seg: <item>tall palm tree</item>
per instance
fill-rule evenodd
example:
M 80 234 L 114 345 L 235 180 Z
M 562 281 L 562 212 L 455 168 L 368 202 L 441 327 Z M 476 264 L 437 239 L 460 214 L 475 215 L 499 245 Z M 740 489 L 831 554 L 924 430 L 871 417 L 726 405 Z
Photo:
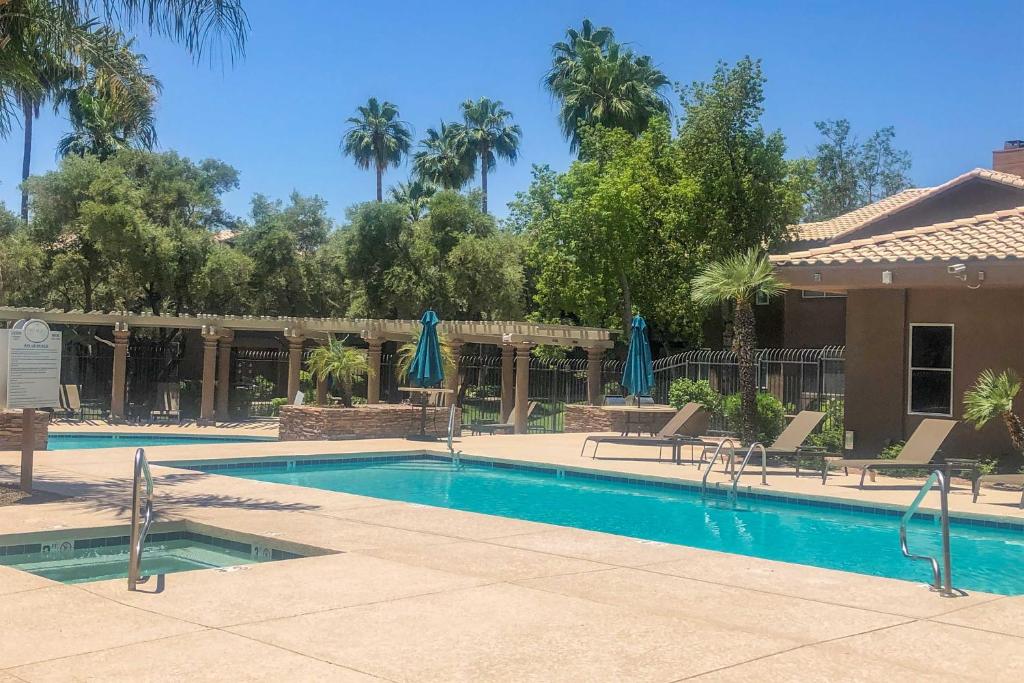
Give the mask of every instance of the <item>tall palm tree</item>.
M 382 179 L 384 171 L 390 166 L 397 167 L 408 153 L 411 145 L 411 132 L 408 124 L 398 118 L 399 114 L 397 107 L 392 103 L 385 101 L 381 103 L 374 97 L 370 97 L 366 105 L 357 107 L 358 115 L 346 120 L 351 125 L 344 134 L 341 147 L 344 154 L 352 157 L 359 168 L 365 169 L 374 168 L 376 175 L 376 198 L 378 202 L 383 202 L 383 192 Z
M 583 19 L 581 31 L 570 28 L 566 32 L 566 40 L 557 42 L 552 45 L 552 66 L 545 78 L 545 84 L 552 92 L 561 83 L 571 78 L 572 73 L 580 60 L 580 52 L 584 45 L 595 46 L 603 50 L 610 43 L 614 41 L 614 30 L 608 26 L 595 28 L 590 19 Z
M 965 411 L 964 418 L 980 429 L 992 419 L 998 417 L 1003 420 L 1013 445 L 1019 452 L 1024 453 L 1024 421 L 1014 411 L 1013 403 L 1021 388 L 1021 380 L 1015 372 L 1010 370 L 997 374 L 992 369 L 986 369 L 979 376 L 974 386 L 965 393 L 964 400 Z
M 419 178 L 445 189 L 458 190 L 471 180 L 475 171 L 475 156 L 467 151 L 461 124 L 447 124 L 442 121 L 439 129 L 428 128 L 426 137 L 420 141 L 420 150 L 413 154 L 413 170 Z
M 654 117 L 669 112 L 669 106 L 663 90 L 671 83 L 667 76 L 655 66 L 649 56 L 637 55 L 614 41 L 611 29 L 589 30 L 590 39 L 585 38 L 588 28 L 585 24 L 583 33 L 570 32 L 568 43 L 555 43 L 553 62 L 545 81 L 550 92 L 560 103 L 559 117 L 562 130 L 573 151 L 579 150 L 581 128 L 597 124 L 607 127 L 621 128 L 636 136 L 642 133 Z
M 104 95 L 119 95 L 125 85 L 132 82 L 136 60 L 124 59 L 118 27 L 126 29 L 144 25 L 152 33 L 167 36 L 183 44 L 195 60 L 212 52 L 229 53 L 232 61 L 243 54 L 248 30 L 248 21 L 240 0 L 1 0 L 0 5 L 0 139 L 11 133 L 13 119 L 22 116 L 24 130 L 23 177 L 28 177 L 31 165 L 33 121 L 48 98 L 57 105 L 59 93 L 70 79 L 81 81 L 90 66 L 106 83 Z M 22 216 L 27 220 L 27 195 L 22 193 Z
M 487 214 L 488 172 L 496 167 L 496 159 L 500 158 L 514 164 L 517 159 L 522 131 L 517 124 L 511 123 L 512 113 L 505 109 L 501 101 L 482 97 L 476 101 L 466 100 L 462 105 L 464 123 L 459 133 L 464 142 L 467 152 L 472 154 L 479 162 L 481 175 L 482 211 Z
M 437 191 L 436 186 L 420 178 L 413 178 L 406 182 L 400 182 L 388 189 L 392 201 L 407 207 L 409 220 L 414 222 L 420 219 L 426 212 L 430 199 Z
M 751 249 L 746 252 L 737 254 L 709 264 L 692 282 L 692 297 L 695 303 L 702 306 L 732 304 L 734 311 L 734 347 L 737 354 L 741 400 L 741 437 L 747 443 L 753 442 L 757 436 L 757 425 L 755 354 L 757 342 L 753 307 L 754 299 L 758 292 L 770 298 L 780 295 L 785 292 L 785 287 L 775 276 L 773 268 L 766 255 L 757 249 Z

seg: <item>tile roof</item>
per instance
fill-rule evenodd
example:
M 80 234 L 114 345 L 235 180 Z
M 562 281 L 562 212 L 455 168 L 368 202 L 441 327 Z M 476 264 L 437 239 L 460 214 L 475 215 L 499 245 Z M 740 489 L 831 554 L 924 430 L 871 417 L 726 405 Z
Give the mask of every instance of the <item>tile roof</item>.
M 840 243 L 807 250 L 772 256 L 771 261 L 777 265 L 801 265 L 963 260 L 1002 259 L 1024 259 L 1024 206 L 1016 208 Z
M 982 179 L 1024 189 L 1024 178 L 1016 175 L 987 169 L 975 168 L 940 185 L 928 188 L 911 188 L 874 203 L 826 221 L 793 225 L 793 230 L 798 240 L 818 241 L 834 239 L 851 233 L 867 225 L 927 199 L 964 182 L 976 178 Z

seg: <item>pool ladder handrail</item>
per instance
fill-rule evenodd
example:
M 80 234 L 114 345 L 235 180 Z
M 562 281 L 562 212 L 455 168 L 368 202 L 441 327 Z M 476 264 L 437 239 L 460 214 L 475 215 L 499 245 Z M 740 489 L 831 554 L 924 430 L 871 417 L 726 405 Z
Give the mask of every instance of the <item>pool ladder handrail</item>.
M 149 577 L 141 577 L 141 564 L 145 541 L 153 520 L 153 506 L 152 502 L 153 482 L 150 470 L 144 449 L 140 447 L 136 449 L 134 460 L 130 549 L 128 573 L 128 590 L 134 590 L 137 585 L 146 582 Z M 145 499 L 141 501 L 142 495 L 142 477 L 145 477 Z M 140 513 L 142 517 L 140 522 Z
M 460 455 L 453 449 L 453 438 L 455 427 L 456 406 L 454 403 L 450 406 L 447 427 L 447 445 L 452 464 L 458 466 L 460 463 Z
M 934 582 L 929 586 L 933 591 L 937 591 L 942 597 L 953 597 L 966 594 L 962 591 L 953 588 L 951 574 L 951 560 L 949 530 L 948 496 L 949 484 L 948 473 L 936 468 L 926 480 L 914 500 L 902 516 L 899 529 L 900 544 L 903 555 L 912 560 L 930 562 Z M 907 525 L 937 481 L 940 487 L 940 520 L 942 547 L 942 570 L 936 557 L 912 554 L 909 550 L 907 538 Z
M 708 466 L 703 475 L 701 485 L 701 492 L 703 497 L 706 493 L 707 487 L 707 479 L 713 468 L 713 466 L 726 442 L 729 442 L 730 452 L 729 458 L 730 470 L 734 465 L 733 461 L 735 456 L 735 443 L 732 438 L 726 437 L 718 442 L 708 462 Z M 698 472 L 703 465 L 703 452 L 702 454 L 702 461 L 698 465 Z
M 735 505 L 738 495 L 737 487 L 741 477 L 755 449 L 761 450 L 761 481 L 762 485 L 767 485 L 767 473 L 766 468 L 767 454 L 765 446 L 760 442 L 754 442 L 749 447 L 738 470 L 733 475 L 732 486 L 730 490 L 730 499 Z

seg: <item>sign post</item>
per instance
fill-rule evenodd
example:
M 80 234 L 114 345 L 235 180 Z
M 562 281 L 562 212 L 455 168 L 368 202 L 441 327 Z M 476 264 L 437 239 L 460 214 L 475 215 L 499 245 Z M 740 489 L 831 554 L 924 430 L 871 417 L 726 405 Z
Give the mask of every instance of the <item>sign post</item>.
M 11 329 L 0 331 L 0 408 L 22 408 L 22 442 L 21 487 L 27 492 L 31 492 L 35 434 L 35 408 L 55 408 L 59 403 L 60 368 L 61 364 L 62 332 L 52 332 L 46 322 L 36 319 L 17 321 Z

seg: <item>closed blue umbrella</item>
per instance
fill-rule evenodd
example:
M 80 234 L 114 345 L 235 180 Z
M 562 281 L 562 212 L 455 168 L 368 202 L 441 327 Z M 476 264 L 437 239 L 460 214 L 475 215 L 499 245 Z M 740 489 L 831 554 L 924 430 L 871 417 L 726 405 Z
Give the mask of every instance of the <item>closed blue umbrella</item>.
M 421 318 L 422 330 L 417 343 L 416 352 L 409 370 L 409 380 L 412 386 L 423 387 L 434 387 L 444 380 L 444 371 L 439 341 L 436 329 L 439 319 L 433 310 L 428 309 Z
M 647 326 L 643 317 L 636 315 L 632 321 L 630 342 L 625 367 L 622 378 L 622 384 L 630 395 L 643 396 L 649 395 L 654 383 L 652 358 L 646 330 Z

